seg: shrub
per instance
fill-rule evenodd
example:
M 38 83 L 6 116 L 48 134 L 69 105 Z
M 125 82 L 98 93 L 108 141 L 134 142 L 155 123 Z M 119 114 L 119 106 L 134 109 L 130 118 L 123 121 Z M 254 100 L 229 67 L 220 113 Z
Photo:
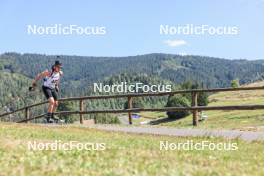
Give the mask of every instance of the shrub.
M 60 102 L 58 107 L 58 111 L 72 111 L 74 110 L 74 106 L 72 102 L 66 101 L 64 102 Z M 64 122 L 67 123 L 72 123 L 76 120 L 78 119 L 74 118 L 74 117 L 75 116 L 66 114 L 64 115 L 59 116 L 66 121 Z
M 231 81 L 231 86 L 232 88 L 236 88 L 239 87 L 240 83 L 239 85 L 239 80 L 237 79 Z
M 197 83 L 189 81 L 187 81 L 181 84 L 181 89 L 183 90 L 198 89 L 202 89 L 204 88 L 203 85 L 200 85 Z M 207 106 L 209 102 L 208 97 L 208 93 L 204 92 L 199 92 L 198 95 L 197 100 L 198 106 Z M 190 93 L 186 93 L 182 95 L 187 98 L 191 103 L 192 99 L 192 95 Z
M 181 95 L 177 95 L 169 97 L 168 101 L 166 105 L 166 107 L 190 107 L 190 101 L 185 97 Z M 185 117 L 191 113 L 188 111 L 176 111 L 174 112 L 167 112 L 168 117 L 171 118 L 179 119 Z

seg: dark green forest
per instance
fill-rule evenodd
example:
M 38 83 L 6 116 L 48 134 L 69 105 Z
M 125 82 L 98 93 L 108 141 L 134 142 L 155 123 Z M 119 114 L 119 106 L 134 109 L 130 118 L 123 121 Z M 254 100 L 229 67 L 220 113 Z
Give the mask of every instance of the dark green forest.
M 90 95 L 95 95 L 92 90 L 92 85 L 94 82 L 106 84 L 111 84 L 123 82 L 131 83 L 140 82 L 147 84 L 171 84 L 174 90 L 179 89 L 181 84 L 187 81 L 195 82 L 205 88 L 222 87 L 230 87 L 232 80 L 239 80 L 239 84 L 243 84 L 253 82 L 261 79 L 264 71 L 264 61 L 260 60 L 251 61 L 245 60 L 232 60 L 201 56 L 186 56 L 167 54 L 147 54 L 143 55 L 124 57 L 99 57 L 77 56 L 71 56 L 61 55 L 60 60 L 63 64 L 63 69 L 64 75 L 61 81 L 61 90 L 60 97 L 64 97 Z M 40 90 L 41 82 L 39 84 L 39 88 L 34 92 L 28 92 L 28 88 L 36 74 L 50 68 L 56 59 L 56 55 L 27 54 L 11 53 L 5 53 L 0 56 L 0 111 L 12 110 L 25 105 L 45 100 Z M 126 100 L 109 100 L 107 101 L 100 101 L 88 102 L 89 109 L 104 108 L 125 108 Z M 157 98 L 151 98 L 139 99 L 135 101 L 138 106 L 157 106 L 155 107 L 165 106 L 167 101 L 166 97 Z M 44 110 L 35 110 L 39 112 Z
M 191 80 L 201 83 L 207 87 L 229 87 L 232 80 L 239 79 L 241 84 L 252 82 L 257 80 L 261 77 L 259 76 L 264 70 L 264 61 L 260 60 L 255 61 L 239 60 L 230 60 L 218 58 L 197 56 L 185 56 L 166 54 L 149 54 L 144 55 L 125 57 L 95 57 L 73 56 L 66 56 L 62 55 L 60 60 L 63 64 L 64 77 L 63 78 L 63 88 L 67 85 L 67 89 L 62 89 L 68 93 L 63 95 L 75 95 L 86 94 L 86 89 L 94 82 L 99 82 L 105 79 L 122 73 L 141 74 L 146 74 L 149 76 L 157 76 L 163 79 L 171 81 L 177 84 Z M 56 59 L 56 56 L 49 55 L 31 54 L 7 53 L 0 55 L 0 70 L 14 73 L 18 73 L 30 78 L 33 78 L 38 73 L 46 69 L 49 69 Z

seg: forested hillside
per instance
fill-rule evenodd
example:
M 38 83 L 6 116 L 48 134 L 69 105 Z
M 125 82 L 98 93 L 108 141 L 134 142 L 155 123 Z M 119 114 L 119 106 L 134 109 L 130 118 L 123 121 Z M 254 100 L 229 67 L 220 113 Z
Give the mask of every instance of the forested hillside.
M 64 66 L 64 78 L 63 82 L 67 87 L 67 94 L 75 95 L 84 94 L 83 90 L 92 83 L 104 80 L 105 78 L 125 72 L 151 75 L 158 76 L 162 78 L 176 83 L 180 83 L 189 80 L 193 80 L 202 83 L 208 87 L 226 87 L 230 86 L 230 81 L 234 79 L 239 79 L 241 84 L 245 83 L 252 82 L 260 78 L 260 74 L 264 71 L 264 62 L 261 60 L 257 61 L 237 60 L 230 60 L 217 58 L 197 56 L 185 56 L 166 54 L 146 54 L 148 55 L 143 55 L 127 57 L 94 57 L 72 56 L 61 56 L 61 61 Z M 50 68 L 57 56 L 31 54 L 5 53 L 5 54 L 0 55 L 0 69 L 7 69 L 13 72 L 22 74 L 32 78 L 39 72 L 45 69 Z
M 2 71 L 0 71 L 0 83 L 1 81 L 0 88 L 0 113 L 2 113 L 15 110 L 16 109 L 23 107 L 27 105 L 33 104 L 36 102 L 40 102 L 44 100 L 44 98 L 40 92 L 40 90 L 36 90 L 35 92 L 29 92 L 28 90 L 28 86 L 31 82 L 31 80 L 25 76 L 22 75 L 17 73 L 13 73 Z M 36 114 L 44 111 L 44 109 L 40 108 L 35 108 L 33 113 Z M 11 120 L 18 120 L 17 118 L 19 117 L 19 113 L 12 115 Z M 9 120 L 11 119 L 7 119 L 5 120 Z
M 106 84 L 110 84 L 124 82 L 132 83 L 137 82 L 142 82 L 146 84 L 172 84 L 175 90 L 180 83 L 187 81 L 192 81 L 198 83 L 204 87 L 229 87 L 232 80 L 239 79 L 240 84 L 253 82 L 260 79 L 264 70 L 264 61 L 260 60 L 255 61 L 239 60 L 230 60 L 218 58 L 198 56 L 185 56 L 166 54 L 149 54 L 144 55 L 125 57 L 106 57 L 60 56 L 60 60 L 63 64 L 63 69 L 64 75 L 62 80 L 61 93 L 62 97 L 89 95 L 96 95 L 92 90 L 92 85 L 94 82 Z M 0 56 L 0 102 L 1 110 L 8 108 L 14 109 L 34 102 L 43 100 L 43 96 L 41 92 L 29 93 L 27 90 L 31 83 L 32 79 L 37 73 L 50 68 L 56 59 L 56 56 L 49 55 L 31 54 L 5 53 Z M 113 100 L 110 101 L 90 103 L 88 107 L 93 108 L 122 108 L 125 102 Z M 140 105 L 149 106 L 162 106 L 167 101 L 163 98 L 157 99 L 145 99 L 137 101 Z

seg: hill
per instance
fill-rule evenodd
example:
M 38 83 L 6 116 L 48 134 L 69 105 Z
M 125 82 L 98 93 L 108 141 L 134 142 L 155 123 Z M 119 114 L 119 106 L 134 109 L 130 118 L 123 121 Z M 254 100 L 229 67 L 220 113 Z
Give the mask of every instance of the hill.
M 204 111 L 202 115 L 207 116 L 207 119 L 199 124 L 198 128 L 228 129 L 253 130 L 259 130 L 263 131 L 264 123 L 264 110 L 259 110 L 243 111 L 238 110 L 234 111 Z M 249 105 L 264 104 L 264 90 L 250 90 L 248 91 L 224 92 L 216 93 L 209 96 L 209 102 L 208 106 L 217 106 L 240 105 Z M 159 124 L 163 126 L 178 127 L 182 127 L 186 128 L 187 127 L 192 128 L 192 115 L 185 118 L 175 121 L 164 123 Z M 157 117 L 164 117 L 167 115 L 164 113 L 144 113 L 143 116 L 151 116 L 152 118 Z M 264 86 L 264 81 L 260 81 L 258 82 L 252 83 L 244 86 Z
M 27 105 L 33 104 L 36 102 L 40 102 L 44 100 L 44 98 L 40 92 L 40 90 L 34 91 L 36 92 L 30 92 L 29 93 L 28 88 L 32 81 L 27 77 L 18 73 L 7 72 L 5 71 L 0 71 L 0 113 L 3 113 L 8 111 L 12 111 L 19 108 L 23 107 Z M 8 121 L 15 121 L 19 119 L 20 119 L 21 113 L 17 113 L 10 116 L 5 118 L 6 119 L 1 118 L 1 120 Z M 36 108 L 31 112 L 33 116 L 35 114 L 43 113 L 44 109 L 40 108 Z
M 198 56 L 184 56 L 168 54 L 148 54 L 144 55 L 125 57 L 99 57 L 77 56 L 61 56 L 61 61 L 64 67 L 64 73 L 61 90 L 61 96 L 66 97 L 88 95 L 96 95 L 92 90 L 92 85 L 95 81 L 96 83 L 111 84 L 123 81 L 130 83 L 135 82 L 142 82 L 146 84 L 153 84 L 164 83 L 171 84 L 176 90 L 180 83 L 188 80 L 192 80 L 199 83 L 204 87 L 229 87 L 231 80 L 235 79 L 239 79 L 241 84 L 253 82 L 261 79 L 264 68 L 264 61 L 260 60 L 255 61 L 239 60 L 230 60 L 218 58 Z M 32 93 L 28 93 L 27 89 L 30 84 L 33 77 L 38 73 L 50 67 L 56 59 L 56 56 L 49 55 L 31 54 L 5 53 L 0 56 L 0 86 L 1 94 L 0 103 L 1 111 L 16 109 L 25 105 L 45 99 L 40 91 Z M 125 101 L 119 101 L 111 100 L 92 103 L 88 101 L 88 107 L 93 109 L 112 108 L 123 108 Z M 154 97 L 154 98 L 139 100 L 137 102 L 144 107 L 163 107 L 166 102 L 166 98 L 160 98 Z M 43 112 L 43 108 L 34 111 L 33 113 Z M 77 108 L 78 104 L 73 104 L 73 108 Z
M 264 61 L 262 60 L 251 61 L 243 60 L 229 60 L 225 59 L 201 56 L 195 56 L 189 55 L 185 56 L 168 54 L 147 54 L 143 55 L 124 57 L 101 57 L 79 56 L 61 56 L 61 61 L 64 66 L 64 77 L 62 82 L 64 95 L 73 96 L 83 95 L 87 93 L 87 89 L 92 83 L 101 81 L 108 77 L 124 73 L 139 74 L 144 74 L 157 76 L 163 79 L 171 81 L 177 84 L 190 80 L 194 80 L 207 87 L 230 87 L 230 81 L 234 79 L 239 79 L 241 84 L 253 82 L 260 79 L 262 74 L 264 71 Z M 12 72 L 19 73 L 28 77 L 32 78 L 39 72 L 51 67 L 56 57 L 51 55 L 30 54 L 8 53 L 0 55 L 0 70 L 3 69 L 8 70 Z
M 32 80 L 25 76 L 19 73 L 15 73 L 4 71 L 0 71 L 0 83 L 2 83 L 0 87 L 1 92 L 0 105 L 0 113 L 3 113 L 7 111 L 11 111 L 25 106 L 44 101 L 45 99 L 39 84 L 36 91 L 30 92 L 28 90 L 29 85 L 31 85 Z M 135 74 L 124 73 L 108 77 L 101 81 L 103 85 L 107 85 L 120 84 L 121 82 L 125 82 L 128 84 L 143 83 L 146 85 L 166 85 L 168 84 L 172 86 L 172 89 L 177 89 L 177 86 L 172 82 L 153 75 L 149 76 L 145 74 Z M 86 104 L 87 110 L 104 109 L 124 109 L 127 99 L 109 99 L 107 100 L 101 100 L 87 101 Z M 147 98 L 135 98 L 133 102 L 134 102 L 134 106 L 145 107 L 163 107 L 167 101 L 167 97 L 149 97 Z M 31 115 L 36 115 L 43 114 L 46 108 L 45 106 L 42 106 L 31 109 Z M 94 93 L 92 87 L 87 87 L 85 95 L 118 94 L 118 92 L 110 93 L 99 93 L 101 92 Z M 72 110 L 78 109 L 79 107 L 78 102 L 71 102 L 70 104 L 66 105 L 59 106 L 59 109 L 66 106 Z M 16 113 L 11 117 L 6 117 L 5 122 L 6 120 L 19 121 L 21 113 Z M 91 118 L 91 115 L 84 115 L 88 117 L 86 118 Z M 79 117 L 75 116 L 71 118 L 75 118 L 74 119 Z M 38 122 L 42 122 L 42 120 L 37 120 Z M 66 93 L 64 92 L 59 95 Z

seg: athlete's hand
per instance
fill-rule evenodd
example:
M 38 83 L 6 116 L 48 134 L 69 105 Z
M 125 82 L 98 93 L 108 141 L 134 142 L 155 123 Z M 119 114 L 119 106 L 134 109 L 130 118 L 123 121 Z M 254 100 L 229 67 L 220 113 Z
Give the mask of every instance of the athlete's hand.
M 35 79 L 32 83 L 32 86 L 29 87 L 29 91 L 34 91 L 36 86 L 37 86 Z
M 29 87 L 29 91 L 34 91 L 35 90 L 34 87 L 30 86 L 32 87 Z
M 37 85 L 36 81 L 34 80 L 32 83 L 32 87 L 35 88 Z

